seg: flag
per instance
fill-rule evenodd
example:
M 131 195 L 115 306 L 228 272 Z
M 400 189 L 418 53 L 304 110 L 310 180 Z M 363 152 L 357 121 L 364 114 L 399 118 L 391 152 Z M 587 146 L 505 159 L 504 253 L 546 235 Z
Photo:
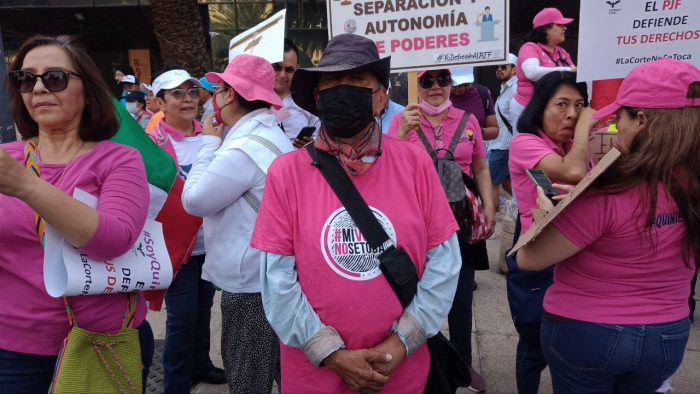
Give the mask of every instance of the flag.
M 232 38 L 229 44 L 229 63 L 239 54 L 247 54 L 262 57 L 272 64 L 282 62 L 284 53 L 285 21 L 286 9 L 283 9 L 264 21 L 250 29 Z
M 144 131 L 141 127 L 118 101 L 114 100 L 114 104 L 120 127 L 112 141 L 131 147 L 139 151 L 143 159 L 149 185 L 150 199 L 148 217 L 162 223 L 166 246 L 173 266 L 173 275 L 189 257 L 198 231 L 202 224 L 202 219 L 188 214 L 184 209 L 181 202 L 181 197 L 184 185 L 183 179 L 179 177 L 175 163 L 168 153 L 155 144 Z M 160 311 L 165 291 L 146 291 L 145 296 L 149 303 L 149 309 Z

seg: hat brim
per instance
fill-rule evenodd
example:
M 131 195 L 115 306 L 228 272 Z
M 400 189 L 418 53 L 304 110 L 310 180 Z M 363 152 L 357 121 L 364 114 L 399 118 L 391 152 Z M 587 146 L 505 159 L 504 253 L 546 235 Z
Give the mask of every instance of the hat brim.
M 240 95 L 247 100 L 252 101 L 260 100 L 270 104 L 274 109 L 280 109 L 283 105 L 279 97 L 274 91 L 266 89 L 258 85 L 254 85 L 244 79 L 238 79 L 229 77 L 222 73 L 210 72 L 204 75 L 208 81 L 218 86 L 222 86 L 222 82 L 232 87 Z
M 596 119 L 602 119 L 607 117 L 618 112 L 622 106 L 616 102 L 614 102 L 598 110 L 593 114 L 593 118 Z
M 160 90 L 167 89 L 172 89 L 176 88 L 184 83 L 188 81 L 192 83 L 196 86 L 200 88 L 202 87 L 201 83 L 197 79 L 193 78 L 183 78 L 185 79 L 180 79 L 172 81 L 166 85 L 162 86 Z
M 562 18 L 554 22 L 553 23 L 561 25 L 566 25 L 571 23 L 575 20 L 572 18 Z
M 345 71 L 362 72 L 371 72 L 375 74 L 383 85 L 388 87 L 390 70 L 390 62 L 391 56 L 361 65 L 343 64 L 322 66 L 313 68 L 298 69 L 295 73 L 291 85 L 291 93 L 294 103 L 303 109 L 317 116 L 316 101 L 314 94 L 318 79 L 321 73 L 341 72 Z

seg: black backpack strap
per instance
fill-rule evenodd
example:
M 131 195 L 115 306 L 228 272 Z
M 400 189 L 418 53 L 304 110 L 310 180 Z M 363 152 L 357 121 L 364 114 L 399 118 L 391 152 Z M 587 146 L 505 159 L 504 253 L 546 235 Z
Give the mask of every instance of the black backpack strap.
M 476 83 L 473 84 L 476 88 L 481 98 L 485 116 L 487 116 L 488 110 L 490 107 L 489 93 L 486 87 Z
M 462 134 L 463 134 L 470 116 L 471 116 L 471 113 L 465 112 L 462 117 L 456 129 L 452 139 L 449 146 L 448 150 L 454 158 L 454 152 Z
M 313 160 L 312 164 L 318 168 L 347 211 L 366 239 L 372 248 L 377 248 L 386 242 L 390 238 L 373 213 L 349 177 L 336 158 L 326 152 L 317 149 L 311 143 L 304 146 Z
M 416 130 L 416 132 L 419 138 L 430 155 L 434 160 L 437 159 L 437 154 L 434 149 L 431 145 L 421 127 L 419 125 Z
M 511 123 L 503 116 L 497 104 L 496 106 L 496 110 L 499 116 L 509 132 L 513 135 L 513 131 Z

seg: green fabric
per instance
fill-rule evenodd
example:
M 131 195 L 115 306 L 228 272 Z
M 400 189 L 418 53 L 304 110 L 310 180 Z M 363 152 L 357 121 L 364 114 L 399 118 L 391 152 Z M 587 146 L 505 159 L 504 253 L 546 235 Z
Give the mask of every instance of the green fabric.
M 131 147 L 139 151 L 143 159 L 149 184 L 154 186 L 169 193 L 177 175 L 177 169 L 173 160 L 168 153 L 155 144 L 148 136 L 143 129 L 122 105 L 118 101 L 113 100 L 117 117 L 120 125 L 118 132 L 112 139 L 112 141 Z
M 58 359 L 50 393 L 63 394 L 84 393 L 105 394 L 119 393 L 142 394 L 142 373 L 141 356 L 138 329 L 128 328 L 116 334 L 94 333 L 74 326 L 69 333 Z

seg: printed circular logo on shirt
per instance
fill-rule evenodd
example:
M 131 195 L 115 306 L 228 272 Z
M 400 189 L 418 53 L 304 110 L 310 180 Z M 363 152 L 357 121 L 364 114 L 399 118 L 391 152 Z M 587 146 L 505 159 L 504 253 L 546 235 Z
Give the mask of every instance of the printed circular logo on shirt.
M 326 261 L 335 272 L 344 278 L 361 281 L 374 279 L 381 274 L 377 256 L 384 251 L 384 246 L 372 249 L 344 207 L 341 207 L 330 215 L 323 227 L 321 235 L 321 250 Z M 396 243 L 396 235 L 394 227 L 387 217 L 380 211 L 374 208 L 369 207 L 393 242 Z

